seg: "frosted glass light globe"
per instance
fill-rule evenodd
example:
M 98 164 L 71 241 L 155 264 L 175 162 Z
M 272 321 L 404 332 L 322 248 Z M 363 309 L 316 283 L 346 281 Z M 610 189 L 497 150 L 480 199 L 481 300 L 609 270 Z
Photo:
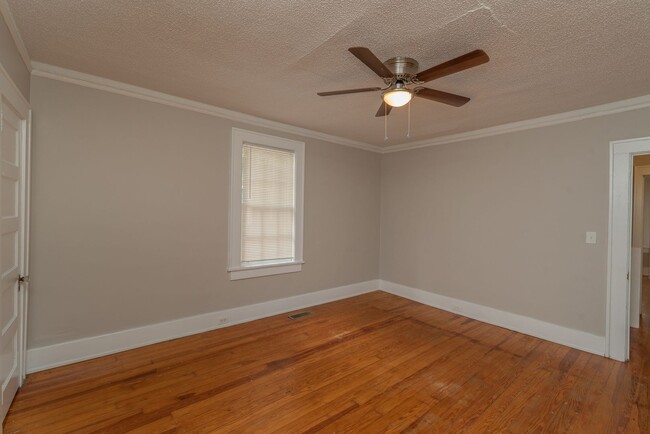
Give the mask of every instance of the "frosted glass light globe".
M 397 89 L 393 90 L 389 90 L 383 94 L 383 101 L 387 104 L 393 107 L 401 107 L 407 104 L 411 100 L 412 96 L 411 91 L 404 89 Z

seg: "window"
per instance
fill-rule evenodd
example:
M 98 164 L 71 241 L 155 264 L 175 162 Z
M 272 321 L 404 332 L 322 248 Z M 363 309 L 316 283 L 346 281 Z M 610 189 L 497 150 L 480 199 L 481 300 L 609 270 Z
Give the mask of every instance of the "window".
M 300 271 L 302 266 L 302 244 L 304 143 L 291 140 L 233 128 L 232 137 L 231 194 L 229 232 L 229 271 L 231 280 Z

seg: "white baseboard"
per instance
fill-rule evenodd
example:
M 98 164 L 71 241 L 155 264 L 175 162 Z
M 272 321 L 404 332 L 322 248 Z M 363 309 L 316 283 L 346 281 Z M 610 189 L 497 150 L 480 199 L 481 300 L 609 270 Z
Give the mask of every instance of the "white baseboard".
M 380 280 L 380 287 L 383 291 L 437 308 L 462 315 L 467 317 L 522 333 L 567 346 L 602 356 L 605 354 L 605 337 L 565 327 L 520 315 L 477 304 L 410 287 L 383 280 Z
M 271 301 L 203 314 L 87 338 L 27 350 L 27 372 L 30 373 L 98 357 L 164 341 L 254 320 L 311 306 L 351 297 L 379 289 L 379 280 L 372 280 Z
M 210 330 L 226 327 L 307 307 L 347 298 L 380 289 L 395 295 L 491 324 L 599 355 L 605 355 L 605 338 L 582 331 L 576 330 L 524 316 L 382 280 L 373 280 L 314 292 L 276 300 L 193 316 L 92 337 L 27 350 L 27 372 L 30 373 L 98 357 Z

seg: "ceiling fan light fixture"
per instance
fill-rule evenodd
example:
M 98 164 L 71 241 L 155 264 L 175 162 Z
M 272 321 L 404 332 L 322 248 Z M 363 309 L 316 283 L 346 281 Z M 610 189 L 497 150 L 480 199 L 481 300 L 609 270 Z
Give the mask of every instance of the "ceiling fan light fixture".
M 413 92 L 404 85 L 398 82 L 393 88 L 386 91 L 382 94 L 383 101 L 387 104 L 393 107 L 401 107 L 407 104 L 411 100 L 413 96 Z
M 469 102 L 470 98 L 420 86 L 421 84 L 475 67 L 489 61 L 488 55 L 482 50 L 478 49 L 432 67 L 421 71 L 418 62 L 412 58 L 401 56 L 394 57 L 383 62 L 369 49 L 365 47 L 352 47 L 347 50 L 369 68 L 384 82 L 387 87 L 383 89 L 376 87 L 323 92 L 317 92 L 319 96 L 327 97 L 329 96 L 382 90 L 382 103 L 374 117 L 387 117 L 393 107 L 401 107 L 407 105 L 414 96 L 424 99 L 449 105 L 459 107 Z M 415 89 L 409 89 L 406 85 L 412 85 Z

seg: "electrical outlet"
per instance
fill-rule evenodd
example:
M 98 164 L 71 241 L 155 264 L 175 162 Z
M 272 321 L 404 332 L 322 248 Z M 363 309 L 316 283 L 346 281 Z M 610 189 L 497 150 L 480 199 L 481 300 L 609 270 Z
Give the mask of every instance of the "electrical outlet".
M 225 317 L 227 318 L 219 318 L 218 321 L 218 325 L 222 325 L 227 323 L 229 322 L 229 318 Z
M 596 232 L 586 232 L 586 236 L 585 243 L 590 244 L 596 244 Z

